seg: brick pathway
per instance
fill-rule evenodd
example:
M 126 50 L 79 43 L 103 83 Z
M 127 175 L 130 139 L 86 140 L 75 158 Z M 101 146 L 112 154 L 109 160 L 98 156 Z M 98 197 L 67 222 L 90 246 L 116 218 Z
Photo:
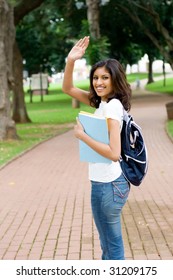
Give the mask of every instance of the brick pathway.
M 97 232 L 93 223 L 90 205 L 90 186 L 87 176 L 87 164 L 78 162 L 78 142 L 73 136 L 73 131 L 70 131 L 41 144 L 4 167 L 0 172 L 0 259 L 12 260 L 33 259 L 59 259 L 63 260 L 82 259 L 100 259 L 100 249 Z M 132 112 L 136 120 L 141 124 L 148 147 L 150 161 L 148 175 L 140 188 L 132 187 L 129 199 L 123 211 L 123 231 L 125 243 L 126 259 L 173 259 L 173 144 L 167 136 L 165 129 L 166 112 L 165 103 L 171 98 L 158 95 L 154 97 L 134 98 Z

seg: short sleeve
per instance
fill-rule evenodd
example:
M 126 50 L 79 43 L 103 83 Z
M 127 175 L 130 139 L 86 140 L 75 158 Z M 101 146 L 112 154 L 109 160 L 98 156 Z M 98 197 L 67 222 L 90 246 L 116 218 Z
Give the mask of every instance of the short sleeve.
M 106 105 L 104 109 L 104 115 L 107 119 L 108 118 L 114 119 L 119 121 L 121 126 L 122 126 L 123 116 L 123 106 L 121 102 L 117 99 L 113 98 L 115 99 L 110 100 Z

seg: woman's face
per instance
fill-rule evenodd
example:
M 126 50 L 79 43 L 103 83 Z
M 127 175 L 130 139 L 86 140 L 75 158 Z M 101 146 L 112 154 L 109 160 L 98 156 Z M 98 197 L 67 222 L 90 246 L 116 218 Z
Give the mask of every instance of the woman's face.
M 110 74 L 105 68 L 106 67 L 100 67 L 96 69 L 93 75 L 93 85 L 94 89 L 96 92 L 98 96 L 100 96 L 102 101 L 107 101 L 107 100 L 109 96 L 113 90 L 112 83 L 111 75 Z

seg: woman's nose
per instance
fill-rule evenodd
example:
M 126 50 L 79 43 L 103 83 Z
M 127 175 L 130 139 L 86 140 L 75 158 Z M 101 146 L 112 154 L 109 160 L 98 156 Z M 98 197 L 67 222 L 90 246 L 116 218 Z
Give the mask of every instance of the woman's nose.
M 100 78 L 97 79 L 97 84 L 102 84 L 102 79 Z

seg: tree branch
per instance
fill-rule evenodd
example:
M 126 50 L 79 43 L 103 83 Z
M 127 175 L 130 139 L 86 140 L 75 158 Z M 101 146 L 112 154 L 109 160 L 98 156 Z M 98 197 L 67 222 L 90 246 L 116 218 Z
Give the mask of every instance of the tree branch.
M 143 32 L 150 38 L 153 43 L 160 51 L 167 61 L 171 60 L 170 59 L 168 52 L 166 51 L 164 47 L 160 44 L 158 40 L 150 31 L 142 22 L 138 16 L 133 10 L 133 13 L 127 8 L 124 6 L 118 4 L 119 8 L 120 8 L 131 18 L 133 22 L 136 22 L 141 29 L 145 31 Z
M 153 8 L 151 1 L 149 2 L 151 3 L 147 4 L 143 1 L 141 0 L 142 4 L 142 5 L 139 4 L 134 1 L 128 0 L 128 3 L 131 5 L 133 5 L 149 14 L 153 20 L 155 24 L 157 31 L 162 34 L 163 38 L 166 40 L 167 44 L 170 49 L 173 49 L 173 40 L 171 36 L 169 34 L 168 30 L 164 27 L 162 23 L 159 15 Z
M 24 16 L 41 5 L 41 4 L 46 1 L 44 0 L 34 0 L 30 1 L 22 0 L 19 5 L 17 5 L 14 9 L 14 24 L 16 25 L 18 24 L 20 20 L 22 20 Z

